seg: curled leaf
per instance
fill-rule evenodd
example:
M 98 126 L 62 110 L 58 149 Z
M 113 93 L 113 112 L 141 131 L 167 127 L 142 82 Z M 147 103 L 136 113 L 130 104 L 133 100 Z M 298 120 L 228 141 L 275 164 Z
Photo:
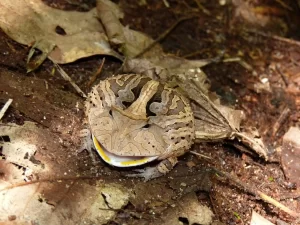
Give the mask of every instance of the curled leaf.
M 67 63 L 72 62 L 80 58 L 86 57 L 97 54 L 110 55 L 122 59 L 120 55 L 111 49 L 103 28 L 97 18 L 97 10 L 93 9 L 87 12 L 65 11 L 52 8 L 46 5 L 41 0 L 18 0 L 14 1 L 4 0 L 0 2 L 0 26 L 6 34 L 19 43 L 30 46 L 33 45 L 43 53 L 34 65 L 29 67 L 30 71 L 40 64 L 43 59 L 47 56 L 53 61 L 57 63 Z
M 119 19 L 123 18 L 123 14 L 117 6 L 117 5 L 107 0 L 98 0 L 97 5 L 98 15 L 106 31 L 109 41 L 112 45 L 116 45 L 119 47 L 119 51 L 123 53 L 127 57 L 131 58 L 137 55 L 155 41 L 145 34 L 141 32 L 136 31 L 122 25 Z M 157 45 L 144 55 L 149 57 L 151 56 L 163 54 L 162 48 L 158 45 Z

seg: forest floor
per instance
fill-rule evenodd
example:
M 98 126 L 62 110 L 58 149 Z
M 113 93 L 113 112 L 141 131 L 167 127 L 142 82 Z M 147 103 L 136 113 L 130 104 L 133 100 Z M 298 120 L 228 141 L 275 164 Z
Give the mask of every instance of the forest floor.
M 106 182 L 112 181 L 134 191 L 136 197 L 107 224 L 160 224 L 159 219 L 165 211 L 190 192 L 196 193 L 199 202 L 211 208 L 216 219 L 226 224 L 250 224 L 252 209 L 276 225 L 283 221 L 289 224 L 296 219 L 270 204 L 266 203 L 229 179 L 211 175 L 208 182 L 203 173 L 213 167 L 236 177 L 243 183 L 274 198 L 294 211 L 300 213 L 300 197 L 299 187 L 288 179 L 283 170 L 281 160 L 281 149 L 283 136 L 289 129 L 300 125 L 300 48 L 300 35 L 300 8 L 295 1 L 287 1 L 283 4 L 278 1 L 258 0 L 240 1 L 236 0 L 229 3 L 221 1 L 202 1 L 202 8 L 194 1 L 169 0 L 170 7 L 166 7 L 163 1 L 142 1 L 122 0 L 118 2 L 125 14 L 122 23 L 135 30 L 141 31 L 156 39 L 179 19 L 194 14 L 198 16 L 181 22 L 160 42 L 165 52 L 189 59 L 208 59 L 218 57 L 241 59 L 241 61 L 212 63 L 202 68 L 211 83 L 211 91 L 217 93 L 223 104 L 243 111 L 246 117 L 241 126 L 246 129 L 256 127 L 269 151 L 271 160 L 267 162 L 257 156 L 243 151 L 238 142 L 228 141 L 213 143 L 198 143 L 193 145 L 191 150 L 209 157 L 205 158 L 188 152 L 179 159 L 179 163 L 170 174 L 147 182 L 137 178 L 128 178 L 123 176 L 133 171 L 110 167 L 97 158 L 99 164 L 94 166 L 87 152 L 77 153 L 78 143 L 77 137 L 60 128 L 72 126 L 72 133 L 80 129 L 84 117 L 83 108 L 84 99 L 77 94 L 69 83 L 56 73 L 52 73 L 53 63 L 47 59 L 38 69 L 30 73 L 26 73 L 26 58 L 30 48 L 15 42 L 0 30 L 0 109 L 10 97 L 14 101 L 3 118 L 2 123 L 15 123 L 21 126 L 26 121 L 36 122 L 39 126 L 62 139 L 61 145 L 64 152 L 73 151 L 72 157 L 66 159 L 64 154 L 56 150 L 46 154 L 52 154 L 54 159 L 68 169 L 74 171 L 73 176 L 78 175 L 90 177 L 96 175 Z M 105 57 L 105 62 L 99 79 L 104 79 L 116 73 L 123 63 L 112 57 L 98 55 L 78 60 L 61 66 L 84 92 L 88 92 L 90 88 L 88 82 Z M 61 0 L 46 0 L 47 5 L 64 10 L 87 10 L 95 5 L 94 1 L 75 1 L 77 5 Z M 189 224 L 186 218 L 177 218 L 184 224 Z M 45 152 L 35 156 L 41 160 Z M 63 175 L 63 171 L 57 170 L 57 174 Z M 48 151 L 56 146 L 48 146 Z

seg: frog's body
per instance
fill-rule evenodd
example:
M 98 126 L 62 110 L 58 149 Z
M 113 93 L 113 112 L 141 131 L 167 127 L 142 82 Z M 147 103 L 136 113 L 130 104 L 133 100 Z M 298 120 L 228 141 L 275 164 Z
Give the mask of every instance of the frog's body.
M 156 169 L 149 169 L 147 170 L 157 174 L 147 174 L 148 178 L 152 178 L 168 172 L 176 163 L 176 158 L 188 151 L 192 144 L 195 136 L 194 131 L 194 119 L 192 110 L 186 98 L 179 93 L 178 91 L 151 79 L 145 76 L 134 74 L 127 75 L 119 75 L 102 81 L 92 89 L 86 101 L 86 114 L 88 118 L 88 122 L 93 136 L 93 141 L 97 151 L 104 161 L 114 166 L 123 167 L 138 166 L 154 160 L 163 160 Z

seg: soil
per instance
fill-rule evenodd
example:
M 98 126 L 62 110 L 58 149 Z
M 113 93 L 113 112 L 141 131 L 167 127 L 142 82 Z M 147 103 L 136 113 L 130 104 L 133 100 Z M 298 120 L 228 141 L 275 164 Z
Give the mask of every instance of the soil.
M 283 136 L 291 126 L 300 126 L 300 109 L 299 92 L 295 91 L 300 72 L 300 42 L 292 42 L 290 38 L 300 40 L 299 26 L 300 10 L 296 1 L 285 1 L 293 10 L 285 8 L 279 1 L 257 0 L 245 1 L 249 7 L 243 8 L 244 1 L 233 1 L 224 5 L 217 1 L 200 1 L 209 12 L 209 16 L 201 11 L 195 1 L 168 0 L 170 7 L 166 7 L 163 1 L 146 1 L 146 5 L 140 4 L 144 1 L 120 0 L 120 5 L 125 13 L 123 24 L 147 34 L 155 39 L 180 18 L 192 15 L 196 17 L 181 22 L 161 43 L 165 51 L 188 59 L 225 58 L 240 58 L 248 64 L 233 62 L 216 62 L 202 68 L 211 82 L 211 90 L 219 95 L 223 104 L 243 110 L 246 118 L 242 123 L 243 129 L 257 128 L 270 152 L 271 161 L 267 162 L 257 156 L 240 151 L 244 147 L 233 141 L 194 144 L 191 150 L 210 157 L 208 159 L 188 153 L 179 159 L 179 163 L 169 175 L 145 183 L 139 179 L 123 178 L 132 170 L 122 170 L 105 165 L 100 159 L 95 169 L 103 179 L 112 179 L 129 188 L 135 188 L 137 197 L 109 224 L 159 224 L 159 219 L 165 210 L 187 193 L 193 191 L 197 193 L 199 201 L 213 209 L 215 219 L 227 224 L 250 224 L 252 209 L 275 224 L 280 220 L 291 223 L 293 218 L 277 208 L 264 202 L 230 180 L 206 172 L 213 167 L 235 176 L 245 184 L 265 193 L 295 211 L 300 212 L 299 190 L 285 177 L 280 162 L 280 148 Z M 52 74 L 53 64 L 48 59 L 34 72 L 26 73 L 26 59 L 29 48 L 13 41 L 1 31 L 0 36 L 0 68 L 1 72 L 0 83 L 0 109 L 9 98 L 13 98 L 13 102 L 2 121 L 22 124 L 26 121 L 32 121 L 60 136 L 66 149 L 77 149 L 79 139 L 74 135 L 82 128 L 84 99 L 77 94 L 69 83 L 64 80 L 58 73 Z M 104 56 L 94 56 L 61 66 L 84 91 L 89 91 L 88 82 L 98 68 Z M 85 11 L 94 6 L 94 1 L 75 1 L 71 4 L 61 0 L 46 1 L 47 5 L 61 9 Z M 80 165 L 78 173 L 90 175 L 89 167 L 94 167 L 88 153 L 82 152 L 67 163 Z M 105 63 L 99 79 L 103 79 L 116 73 L 122 63 L 111 57 L 105 57 Z M 263 25 L 249 17 L 244 16 L 248 12 L 268 20 L 268 25 Z M 290 110 L 287 116 L 278 120 L 285 109 Z M 181 218 L 182 224 L 189 224 L 185 219 Z M 70 130 L 62 129 L 69 124 Z M 135 215 L 128 218 L 125 214 Z M 151 186 L 152 193 L 147 192 Z M 279 36 L 287 36 L 280 40 Z

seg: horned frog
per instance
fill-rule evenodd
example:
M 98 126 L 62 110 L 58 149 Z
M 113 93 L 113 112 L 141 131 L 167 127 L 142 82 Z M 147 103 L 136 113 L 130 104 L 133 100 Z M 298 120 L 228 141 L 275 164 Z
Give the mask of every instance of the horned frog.
M 175 89 L 152 79 L 146 76 L 135 74 L 124 74 L 112 77 L 102 81 L 98 85 L 94 86 L 89 94 L 85 103 L 85 111 L 91 132 L 94 145 L 96 150 L 104 161 L 112 166 L 121 167 L 132 167 L 141 165 L 156 160 L 160 161 L 156 167 L 147 167 L 134 176 L 143 177 L 147 180 L 166 174 L 174 167 L 177 162 L 177 157 L 183 155 L 191 146 L 195 137 L 194 119 L 192 110 L 187 99 Z

